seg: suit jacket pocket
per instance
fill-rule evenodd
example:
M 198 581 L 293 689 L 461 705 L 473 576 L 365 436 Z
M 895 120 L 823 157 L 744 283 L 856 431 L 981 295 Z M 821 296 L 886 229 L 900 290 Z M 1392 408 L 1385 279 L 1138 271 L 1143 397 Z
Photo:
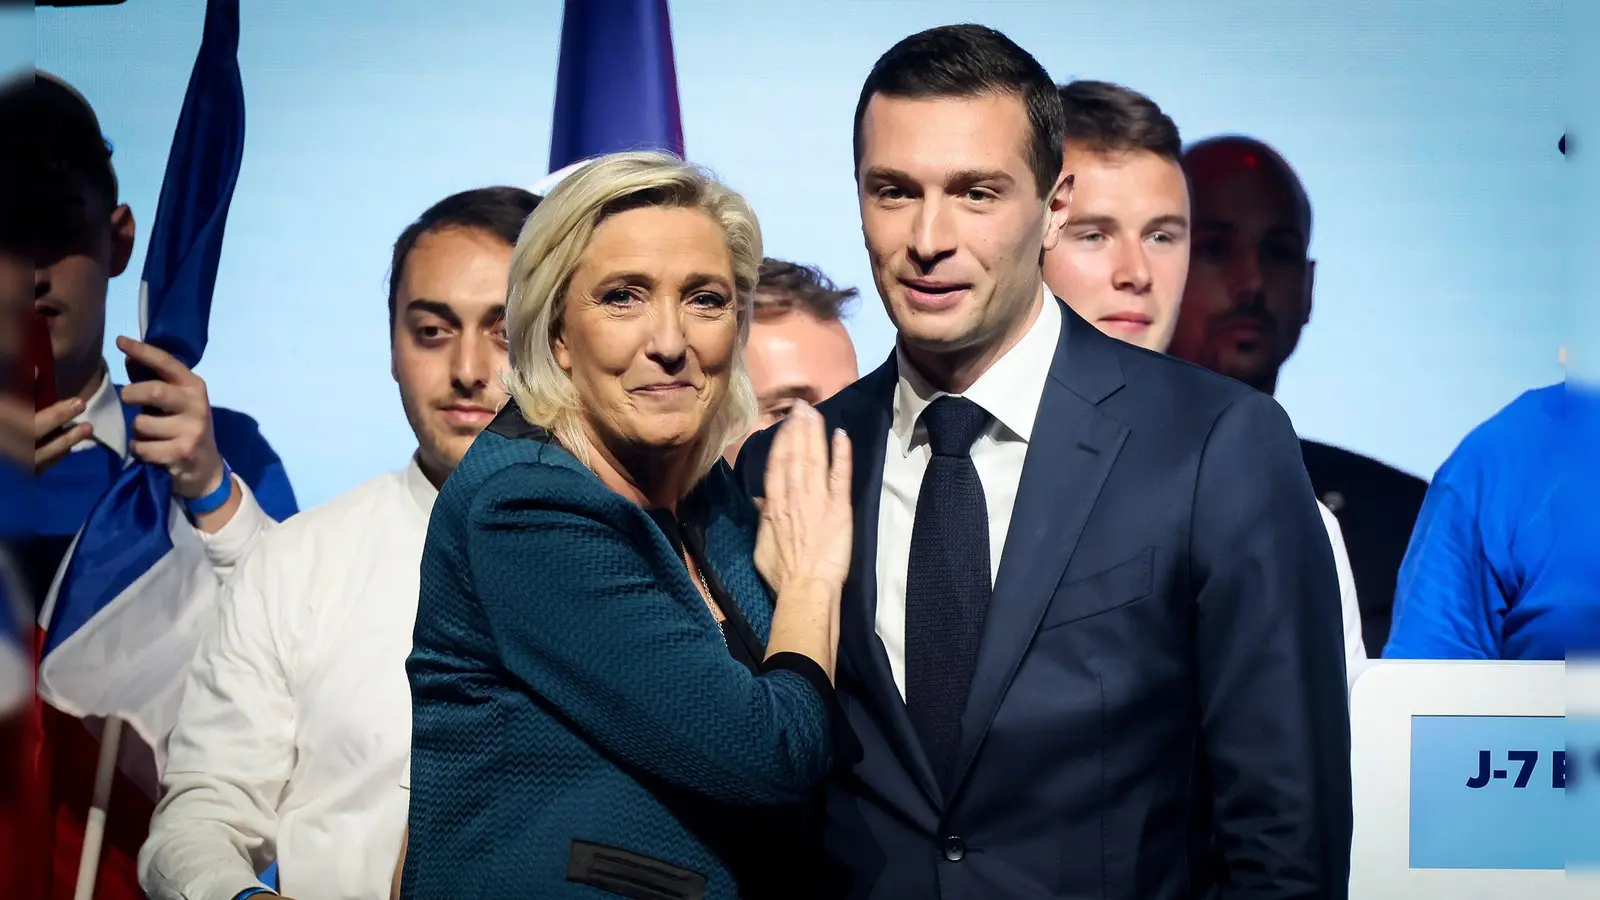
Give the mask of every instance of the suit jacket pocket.
M 572 840 L 566 877 L 567 881 L 582 884 L 635 900 L 702 900 L 706 892 L 707 877 L 703 874 L 629 851 L 581 840 Z
M 1124 561 L 1092 575 L 1061 585 L 1046 611 L 1038 630 L 1045 630 L 1115 610 L 1143 599 L 1152 593 L 1154 581 L 1155 547 L 1146 547 Z

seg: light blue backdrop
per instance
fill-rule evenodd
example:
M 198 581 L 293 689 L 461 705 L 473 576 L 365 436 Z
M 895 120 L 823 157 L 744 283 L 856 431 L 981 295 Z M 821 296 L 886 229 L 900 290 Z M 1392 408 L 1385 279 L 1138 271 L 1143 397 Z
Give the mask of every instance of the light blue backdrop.
M 1600 103 L 1595 99 L 1600 96 L 1600 4 L 1589 0 L 1563 0 L 1563 33 L 1566 37 L 1566 82 L 1564 95 L 1569 135 L 1567 185 L 1563 192 L 1567 203 L 1570 346 L 1572 371 L 1579 374 L 1591 385 L 1600 386 L 1600 293 L 1592 277 L 1593 261 L 1600 252 Z
M 1083 76 L 1122 82 L 1153 95 L 1192 139 L 1222 131 L 1250 132 L 1276 144 L 1301 172 L 1315 204 L 1318 281 L 1314 318 L 1281 383 L 1280 397 L 1301 431 L 1429 475 L 1466 431 L 1527 388 L 1559 380 L 1564 247 L 1553 220 L 1561 198 L 1561 3 L 1557 0 L 1344 0 L 946 2 L 923 0 L 773 4 L 673 0 L 674 32 L 687 151 L 748 195 L 763 221 L 769 254 L 814 263 L 868 294 L 850 326 L 866 366 L 888 354 L 893 334 L 870 285 L 851 182 L 850 120 L 860 83 L 876 56 L 905 34 L 934 25 L 976 19 L 1018 38 L 1060 81 Z M 251 412 L 285 459 L 303 506 L 319 502 L 405 460 L 412 443 L 388 371 L 384 291 L 390 242 L 411 217 L 448 192 L 493 183 L 531 184 L 546 172 L 560 23 L 559 0 L 338 0 L 250 0 L 244 4 L 240 55 L 249 107 L 245 166 L 231 214 L 208 355 L 201 367 L 215 402 Z M 74 82 L 94 103 L 113 142 L 125 196 L 147 232 L 171 135 L 200 32 L 203 0 L 131 0 L 114 8 L 38 12 L 37 64 Z M 114 284 L 110 335 L 136 332 L 136 272 Z

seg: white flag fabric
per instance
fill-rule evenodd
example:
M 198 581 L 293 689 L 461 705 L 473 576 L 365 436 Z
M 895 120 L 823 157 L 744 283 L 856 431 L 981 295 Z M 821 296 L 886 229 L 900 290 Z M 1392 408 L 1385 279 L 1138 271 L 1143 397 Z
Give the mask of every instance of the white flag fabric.
M 53 707 L 78 718 L 118 717 L 136 732 L 145 743 L 156 750 L 159 767 L 164 740 L 175 723 L 186 671 L 203 630 L 213 619 L 221 584 L 198 536 L 179 508 L 174 508 L 167 522 L 172 549 L 68 636 L 61 637 L 40 664 L 38 689 L 40 697 Z M 61 581 L 59 573 L 41 615 L 41 625 L 49 622 Z

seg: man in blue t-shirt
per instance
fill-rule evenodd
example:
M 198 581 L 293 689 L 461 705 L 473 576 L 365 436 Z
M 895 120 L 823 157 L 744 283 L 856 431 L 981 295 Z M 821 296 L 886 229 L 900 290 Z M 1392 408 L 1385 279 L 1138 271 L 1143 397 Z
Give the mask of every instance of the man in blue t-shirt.
M 1388 658 L 1557 660 L 1600 652 L 1600 463 L 1600 394 L 1573 381 L 1527 392 L 1470 433 L 1438 471 L 1428 491 L 1399 577 L 1392 634 L 1383 655 Z

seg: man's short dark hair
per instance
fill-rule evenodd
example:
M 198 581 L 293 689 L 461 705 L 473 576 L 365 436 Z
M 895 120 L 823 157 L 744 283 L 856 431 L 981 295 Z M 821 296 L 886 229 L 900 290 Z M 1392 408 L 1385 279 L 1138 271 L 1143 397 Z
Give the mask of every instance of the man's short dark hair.
M 404 230 L 394 244 L 389 279 L 388 306 L 391 331 L 395 322 L 398 284 L 407 258 L 422 235 L 452 228 L 472 229 L 495 235 L 514 247 L 525 221 L 538 205 L 540 197 L 518 187 L 497 186 L 470 190 L 454 194 L 434 204 Z
M 839 320 L 842 316 L 845 305 L 857 297 L 856 288 L 838 288 L 819 268 L 771 258 L 764 258 L 761 265 L 755 300 L 756 319 L 780 316 L 796 309 L 801 309 L 825 322 Z
M 55 77 L 36 71 L 29 86 L 24 80 L 25 98 L 21 109 L 30 130 L 18 132 L 19 136 L 34 142 L 45 177 L 55 179 L 70 177 L 83 178 L 112 208 L 118 203 L 118 187 L 111 161 L 112 145 L 103 137 L 97 117 L 88 103 L 77 91 Z
M 1066 144 L 1077 146 L 1092 153 L 1148 152 L 1175 163 L 1181 163 L 1182 143 L 1178 127 L 1150 97 L 1123 86 L 1103 81 L 1079 80 L 1060 86 L 1059 93 L 1064 109 L 1066 125 Z
M 878 59 L 863 85 L 855 112 L 853 137 L 856 171 L 859 176 L 862 154 L 862 125 L 869 101 L 876 95 L 908 99 L 937 98 L 971 98 L 986 94 L 1014 94 L 1022 100 L 1032 129 L 1027 154 L 1040 198 L 1047 197 L 1060 174 L 1066 124 L 1057 90 L 1047 71 L 1028 53 L 1002 33 L 982 25 L 966 24 L 933 28 L 902 39 Z
M 109 211 L 117 205 L 118 185 L 111 162 L 112 148 L 101 132 L 97 117 L 81 94 L 54 77 L 37 71 L 8 78 L 0 89 L 0 203 L 0 242 L 9 250 L 32 254 L 41 247 L 44 253 L 72 243 L 85 223 L 80 196 L 86 186 Z

